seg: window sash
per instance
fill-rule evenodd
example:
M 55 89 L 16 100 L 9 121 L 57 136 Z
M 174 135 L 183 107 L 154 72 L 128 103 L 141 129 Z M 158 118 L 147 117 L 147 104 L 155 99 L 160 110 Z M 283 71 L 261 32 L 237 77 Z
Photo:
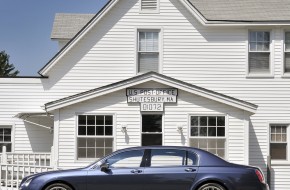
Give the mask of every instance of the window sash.
M 248 66 L 248 72 L 252 74 L 269 74 L 270 72 L 271 52 L 270 54 L 271 50 L 270 43 L 271 45 L 270 32 L 268 31 L 250 31 L 249 37 L 249 41 Z
M 145 30 L 146 31 L 138 31 L 138 72 L 144 73 L 146 72 L 153 71 L 158 72 L 159 70 L 159 50 L 159 31 L 154 30 L 149 31 Z
M 271 125 L 270 128 L 270 151 L 271 159 L 274 160 L 287 160 L 288 158 L 288 136 L 287 138 L 288 132 L 288 125 Z
M 285 73 L 289 73 L 290 71 L 290 32 L 285 32 L 284 47 L 284 71 Z
M 113 152 L 113 144 L 114 140 L 113 127 L 113 115 L 78 115 L 78 124 L 77 129 L 78 127 L 77 138 L 77 159 L 82 160 L 89 160 L 102 157 L 108 154 Z M 98 134 L 98 133 L 100 129 L 102 134 Z M 110 131 L 108 133 L 106 128 Z

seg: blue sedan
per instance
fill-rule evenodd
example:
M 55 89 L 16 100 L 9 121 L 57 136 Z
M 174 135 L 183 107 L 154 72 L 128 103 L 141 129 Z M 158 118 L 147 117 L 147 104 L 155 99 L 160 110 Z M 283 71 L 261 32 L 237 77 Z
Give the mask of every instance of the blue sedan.
M 111 154 L 106 156 L 93 164 L 85 168 L 41 173 L 26 177 L 22 181 L 20 185 L 20 190 L 94 190 L 98 189 L 111 190 L 133 190 L 137 189 L 144 190 L 269 190 L 268 186 L 265 181 L 264 175 L 260 169 L 256 167 L 239 165 L 228 162 L 208 152 L 199 149 L 188 147 L 179 147 L 151 146 L 146 147 L 138 147 L 119 150 Z

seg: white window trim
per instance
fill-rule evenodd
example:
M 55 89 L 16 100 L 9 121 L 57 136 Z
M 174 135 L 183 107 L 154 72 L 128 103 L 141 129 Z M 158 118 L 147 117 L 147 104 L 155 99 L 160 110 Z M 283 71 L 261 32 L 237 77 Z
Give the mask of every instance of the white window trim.
M 250 29 L 248 30 L 247 31 L 248 36 L 247 34 L 246 47 L 246 78 L 273 78 L 274 76 L 274 55 L 273 38 L 273 31 L 269 29 Z M 250 32 L 254 32 L 252 31 L 260 31 L 269 32 L 270 34 L 270 48 L 269 46 L 270 60 L 269 66 L 270 72 L 269 74 L 250 73 L 249 70 L 249 59 L 250 47 L 249 49 L 250 43 Z
M 225 117 L 225 137 L 221 137 L 218 139 L 225 139 L 225 155 L 224 159 L 227 160 L 228 160 L 229 156 L 228 150 L 229 151 L 228 145 L 229 139 L 228 135 L 229 131 L 229 118 L 228 114 L 222 114 L 218 113 L 216 114 L 212 113 L 208 114 L 199 114 L 189 113 L 188 116 L 188 120 L 187 127 L 188 125 L 187 134 L 187 146 L 190 146 L 191 133 L 191 116 L 208 116 L 206 117 L 215 116 L 221 116 Z M 218 138 L 216 137 L 211 137 L 214 138 Z M 199 137 L 202 138 L 204 137 Z
M 114 117 L 113 118 L 113 136 L 112 134 L 113 142 L 113 152 L 115 151 L 117 146 L 116 139 L 117 139 L 116 136 L 117 131 L 116 126 L 116 113 L 114 112 L 115 113 L 105 112 L 107 113 L 101 112 L 92 112 L 88 113 L 84 112 L 76 112 L 75 115 L 75 134 L 74 151 L 74 163 L 82 163 L 86 164 L 90 163 L 95 160 L 96 160 L 96 158 L 88 159 L 83 158 L 79 159 L 78 158 L 78 136 L 78 116 L 81 115 L 92 115 L 96 116 L 100 115 L 102 116 L 106 115 Z
M 142 115 L 162 115 L 162 146 L 165 146 L 164 136 L 165 134 L 165 119 L 164 121 L 165 113 L 163 112 L 140 112 L 140 131 L 139 135 L 140 133 L 140 139 L 139 137 L 140 141 L 139 146 L 142 146 L 142 126 L 143 128 L 142 123 L 142 119 L 143 119 Z M 155 133 L 158 134 L 160 133 Z
M 8 153 L 13 153 L 15 150 L 15 124 L 7 123 L 1 123 L 0 128 L 11 128 L 11 152 Z M 1 152 L 0 155 L 2 154 Z
M 281 68 L 282 72 L 282 78 L 290 78 L 290 72 L 286 73 L 285 70 L 285 61 L 286 45 L 286 32 L 290 32 L 290 30 L 284 30 L 282 31 L 283 33 L 283 39 L 281 43 L 282 43 L 281 46 L 283 48 L 282 51 L 282 70 Z M 290 51 L 288 51 L 289 52 L 290 54 Z
M 139 58 L 138 56 L 139 40 L 138 35 L 139 31 L 159 31 L 159 58 L 158 73 L 162 74 L 163 72 L 163 27 L 149 26 L 145 27 L 136 27 L 135 30 L 135 54 L 134 52 L 135 58 L 134 57 L 135 63 L 135 75 L 145 74 L 143 73 L 138 72 L 139 63 L 138 58 Z
M 143 0 L 139 0 L 139 14 L 159 14 L 160 12 L 160 0 L 156 0 L 157 2 L 157 9 L 155 10 L 142 10 L 142 2 L 141 1 Z
M 290 163 L 290 132 L 290 121 L 281 121 L 283 122 L 275 121 L 269 121 L 268 124 L 268 141 L 267 139 L 268 146 L 268 150 L 267 150 L 269 157 L 270 155 L 270 151 L 271 135 L 271 126 L 276 125 L 288 125 L 287 128 L 286 133 L 287 131 L 287 160 L 271 160 L 271 165 L 289 165 Z

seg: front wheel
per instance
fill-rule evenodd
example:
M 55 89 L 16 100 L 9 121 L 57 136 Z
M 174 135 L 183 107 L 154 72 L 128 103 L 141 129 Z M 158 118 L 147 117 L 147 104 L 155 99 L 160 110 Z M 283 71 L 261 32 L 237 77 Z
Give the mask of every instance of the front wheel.
M 59 183 L 54 183 L 56 184 L 52 184 L 45 188 L 45 190 L 72 190 L 72 188 L 65 184 Z
M 199 188 L 197 189 L 199 190 L 225 190 L 225 188 L 218 184 L 214 183 L 208 183 L 203 185 Z

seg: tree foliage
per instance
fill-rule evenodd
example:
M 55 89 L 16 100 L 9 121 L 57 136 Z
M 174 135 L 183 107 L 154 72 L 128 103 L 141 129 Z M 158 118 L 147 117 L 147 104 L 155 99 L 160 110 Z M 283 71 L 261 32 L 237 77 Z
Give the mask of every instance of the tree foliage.
M 4 52 L 6 51 L 1 51 L 0 54 L 0 77 L 10 77 L 17 76 L 19 73 L 19 71 L 15 69 L 14 65 L 9 63 L 9 55 Z

